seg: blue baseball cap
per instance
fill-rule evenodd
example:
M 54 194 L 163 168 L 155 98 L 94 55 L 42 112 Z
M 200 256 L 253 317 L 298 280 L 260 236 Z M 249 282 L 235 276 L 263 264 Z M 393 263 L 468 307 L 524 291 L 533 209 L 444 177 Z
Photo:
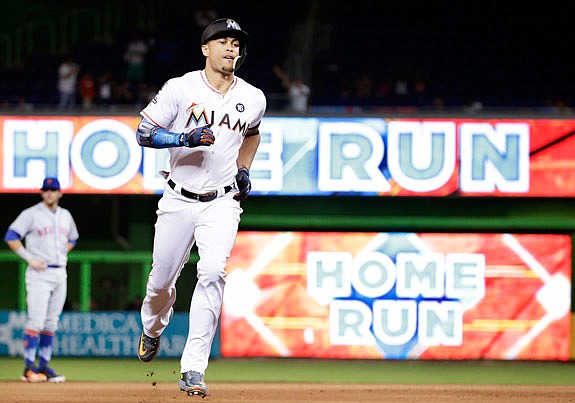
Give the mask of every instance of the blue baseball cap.
M 49 190 L 59 191 L 61 189 L 60 184 L 58 179 L 54 177 L 46 177 L 43 182 L 42 188 L 41 189 L 42 191 Z

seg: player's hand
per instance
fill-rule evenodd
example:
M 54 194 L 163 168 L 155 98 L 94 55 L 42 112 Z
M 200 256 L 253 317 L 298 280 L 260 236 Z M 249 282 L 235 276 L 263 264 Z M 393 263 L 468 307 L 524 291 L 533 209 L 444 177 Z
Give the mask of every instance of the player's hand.
M 239 192 L 234 195 L 234 199 L 238 201 L 242 201 L 246 200 L 251 190 L 251 182 L 249 178 L 249 170 L 244 167 L 239 169 L 237 174 L 235 178 L 236 182 Z
M 46 270 L 47 268 L 47 263 L 39 259 L 33 258 L 28 261 L 29 266 L 38 271 Z
M 215 142 L 215 138 L 209 124 L 206 126 L 198 127 L 187 133 L 183 133 L 180 137 L 180 145 L 191 148 L 201 146 L 210 146 Z

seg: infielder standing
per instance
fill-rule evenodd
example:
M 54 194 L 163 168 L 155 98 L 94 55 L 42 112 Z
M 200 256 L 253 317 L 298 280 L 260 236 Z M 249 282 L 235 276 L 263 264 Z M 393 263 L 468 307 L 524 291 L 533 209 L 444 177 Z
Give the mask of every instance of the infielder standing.
M 64 382 L 65 377 L 56 373 L 49 365 L 51 360 L 53 339 L 67 295 L 67 273 L 66 269 L 68 252 L 74 247 L 79 236 L 76 225 L 69 211 L 58 205 L 62 195 L 58 178 L 49 177 L 44 179 L 41 191 L 42 202 L 23 210 L 9 227 L 4 238 L 10 249 L 27 262 L 28 266 L 25 274 L 27 313 L 27 320 L 24 333 L 24 352 L 25 368 L 21 380 L 28 382 Z M 39 362 L 36 367 L 37 349 Z M 21 241 L 25 238 L 25 246 Z
M 200 259 L 197 264 L 198 279 L 190 304 L 188 337 L 181 359 L 180 389 L 191 395 L 207 396 L 208 392 L 204 379 L 212 343 L 218 324 L 221 308 L 226 273 L 225 266 L 235 240 L 242 210 L 239 202 L 246 199 L 251 189 L 249 170 L 260 142 L 259 126 L 266 109 L 266 99 L 263 92 L 234 74 L 245 58 L 248 35 L 233 19 L 214 20 L 204 30 L 201 39 L 201 50 L 206 59 L 205 68 L 168 80 L 152 101 L 141 112 L 142 119 L 137 130 L 138 143 L 145 147 L 170 149 L 170 171 L 167 175 L 163 195 L 158 204 L 153 251 L 153 262 L 141 311 L 143 329 L 138 348 L 138 359 L 147 362 L 154 358 L 160 348 L 160 336 L 170 321 L 176 296 L 176 281 L 189 258 L 192 245 L 197 244 Z

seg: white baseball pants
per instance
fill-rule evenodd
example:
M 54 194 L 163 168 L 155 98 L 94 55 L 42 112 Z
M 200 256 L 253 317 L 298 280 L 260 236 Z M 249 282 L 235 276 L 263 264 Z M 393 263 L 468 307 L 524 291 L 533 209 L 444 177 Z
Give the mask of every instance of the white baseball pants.
M 187 341 L 181 357 L 181 372 L 192 370 L 205 374 L 212 343 L 217 327 L 220 314 L 226 273 L 225 266 L 235 240 L 242 210 L 239 203 L 233 199 L 234 190 L 210 202 L 201 202 L 185 198 L 166 185 L 164 193 L 158 204 L 153 251 L 153 262 L 141 311 L 141 315 L 144 332 L 151 337 L 159 337 L 169 323 L 173 313 L 173 305 L 176 299 L 176 282 L 184 266 L 188 261 L 192 245 L 197 244 L 199 256 L 197 265 L 198 279 L 191 301 L 189 313 L 189 329 Z

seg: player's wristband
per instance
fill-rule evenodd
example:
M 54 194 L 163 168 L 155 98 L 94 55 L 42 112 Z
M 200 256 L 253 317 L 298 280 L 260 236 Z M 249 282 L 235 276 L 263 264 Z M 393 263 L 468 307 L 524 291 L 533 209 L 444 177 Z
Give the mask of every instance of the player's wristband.
M 25 261 L 28 263 L 33 257 L 33 256 L 23 245 L 22 247 L 16 250 L 15 253 Z
M 160 148 L 177 147 L 182 146 L 181 140 L 185 133 L 174 133 L 162 128 L 157 128 L 153 133 L 152 139 L 152 143 L 154 146 L 154 148 Z
M 142 120 L 137 130 L 138 138 L 138 143 L 143 146 L 159 149 L 171 147 L 178 147 L 182 146 L 180 138 L 184 133 L 174 133 L 154 125 L 146 120 Z

